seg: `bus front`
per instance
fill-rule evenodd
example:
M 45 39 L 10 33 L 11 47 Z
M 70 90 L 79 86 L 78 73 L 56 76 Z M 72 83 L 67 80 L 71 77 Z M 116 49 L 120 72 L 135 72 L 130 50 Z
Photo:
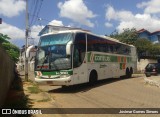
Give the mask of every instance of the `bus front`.
M 71 85 L 72 83 L 71 78 L 73 73 L 72 68 L 72 47 L 73 37 L 74 37 L 73 33 L 59 33 L 57 34 L 50 34 L 44 35 L 40 37 L 40 41 L 39 43 L 35 61 L 35 81 L 41 83 L 41 82 L 46 84 L 53 85 Z

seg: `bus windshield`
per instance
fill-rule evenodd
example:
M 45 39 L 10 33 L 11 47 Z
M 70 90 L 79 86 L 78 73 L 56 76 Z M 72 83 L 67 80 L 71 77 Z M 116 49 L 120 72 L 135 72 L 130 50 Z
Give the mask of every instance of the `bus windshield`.
M 71 33 L 69 34 L 59 34 L 46 36 L 41 38 L 37 53 L 36 58 L 36 64 L 35 69 L 38 70 L 59 70 L 70 69 L 71 67 L 71 56 L 68 56 L 66 53 L 66 46 L 69 41 L 72 40 L 73 37 Z

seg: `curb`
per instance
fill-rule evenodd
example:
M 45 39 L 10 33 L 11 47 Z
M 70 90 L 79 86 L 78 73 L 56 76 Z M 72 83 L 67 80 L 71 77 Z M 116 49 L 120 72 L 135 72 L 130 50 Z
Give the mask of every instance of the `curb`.
M 160 83 L 159 83 L 156 81 L 149 79 L 145 77 L 144 80 L 145 80 L 145 84 L 149 84 L 153 86 L 158 86 L 156 87 L 160 88 Z

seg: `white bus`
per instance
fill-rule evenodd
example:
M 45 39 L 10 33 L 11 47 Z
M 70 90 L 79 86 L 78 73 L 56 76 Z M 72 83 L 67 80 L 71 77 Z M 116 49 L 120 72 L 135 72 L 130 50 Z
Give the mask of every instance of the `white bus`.
M 125 44 L 118 41 L 109 37 L 104 37 L 93 34 L 91 32 L 80 30 L 62 30 L 64 31 L 53 32 L 41 35 L 37 51 L 35 62 L 35 81 L 40 83 L 41 82 L 45 83 L 49 85 L 57 85 L 66 86 L 84 83 L 88 82 L 93 83 L 99 80 L 110 78 L 117 78 L 122 76 L 131 77 L 136 69 L 137 65 L 136 66 L 137 60 L 136 49 L 134 46 Z

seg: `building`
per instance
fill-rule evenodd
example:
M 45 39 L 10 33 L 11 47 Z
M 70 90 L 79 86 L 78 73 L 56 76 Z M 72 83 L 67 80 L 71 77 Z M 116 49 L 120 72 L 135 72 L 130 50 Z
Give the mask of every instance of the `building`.
M 40 36 L 47 33 L 55 32 L 59 31 L 68 30 L 78 29 L 82 30 L 84 29 L 71 27 L 62 26 L 48 25 L 47 25 L 39 32 L 39 36 Z M 84 31 L 88 31 L 90 30 L 86 30 Z
M 28 63 L 28 67 L 30 71 L 34 71 L 34 65 L 35 61 L 36 51 L 37 49 L 36 48 L 32 48 L 29 54 Z M 24 45 L 20 51 L 20 54 L 19 61 L 17 65 L 18 69 L 24 71 L 25 61 L 25 47 Z
M 153 32 L 149 32 L 149 31 L 145 29 L 142 29 L 138 31 L 138 33 L 140 38 L 144 38 L 148 39 L 153 43 L 160 43 L 160 30 L 158 31 Z

